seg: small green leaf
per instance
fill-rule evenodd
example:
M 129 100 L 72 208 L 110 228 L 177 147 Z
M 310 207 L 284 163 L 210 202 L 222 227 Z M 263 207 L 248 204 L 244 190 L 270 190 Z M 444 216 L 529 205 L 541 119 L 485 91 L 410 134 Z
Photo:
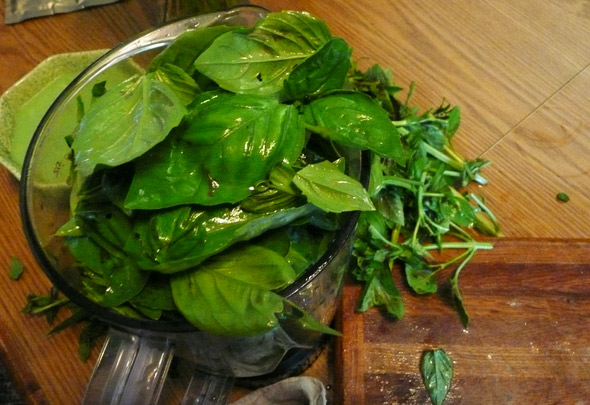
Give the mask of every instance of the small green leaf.
M 17 257 L 13 257 L 11 260 L 10 264 L 9 277 L 13 280 L 18 280 L 22 275 L 24 271 L 24 267 L 22 263 Z
M 444 401 L 450 388 L 452 377 L 453 379 L 453 367 L 451 359 L 444 350 L 439 349 L 424 351 L 421 362 L 421 371 L 424 383 L 433 404 L 437 405 L 441 405 Z
M 92 87 L 91 94 L 92 92 L 92 97 L 96 98 L 100 97 L 106 93 L 106 81 L 102 81 L 97 83 Z
M 556 199 L 562 202 L 568 202 L 570 199 L 568 195 L 564 192 L 560 192 L 556 195 Z
M 406 276 L 408 283 L 413 290 L 415 292 L 419 294 L 431 294 L 437 292 L 437 286 L 435 277 L 435 273 L 431 270 L 426 262 L 415 257 L 406 262 L 405 267 Z
M 398 319 L 403 318 L 404 312 L 404 307 L 401 294 L 394 282 L 391 274 L 385 266 L 378 266 L 375 270 L 372 275 L 365 283 L 364 289 L 361 294 L 361 299 L 359 305 L 359 311 L 364 312 L 373 307 L 384 307 L 388 314 Z
M 360 210 L 361 211 L 371 211 L 375 209 L 367 192 L 364 188 L 361 183 L 340 171 L 338 167 L 333 163 L 328 161 L 324 161 L 316 164 L 310 164 L 298 172 L 293 179 L 294 184 L 298 187 L 311 203 L 325 211 L 338 213 L 343 212 Z
M 450 139 L 457 131 L 460 125 L 461 120 L 461 116 L 459 107 L 455 107 L 449 112 L 445 134 Z
M 295 320 L 298 326 L 305 330 L 313 331 L 330 335 L 338 336 L 342 336 L 342 334 L 336 330 L 322 323 L 311 315 L 288 300 L 284 300 L 285 305 L 285 309 L 281 315 L 282 318 L 287 319 Z

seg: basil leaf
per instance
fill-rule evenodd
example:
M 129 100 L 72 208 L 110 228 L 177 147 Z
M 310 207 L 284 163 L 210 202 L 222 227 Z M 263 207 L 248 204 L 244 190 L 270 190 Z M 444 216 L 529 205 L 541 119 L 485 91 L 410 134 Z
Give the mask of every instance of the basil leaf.
M 195 267 L 211 256 L 238 242 L 249 240 L 268 231 L 288 224 L 299 218 L 307 216 L 317 209 L 311 204 L 264 213 L 248 213 L 237 207 L 228 207 L 224 206 L 209 210 L 201 210 L 196 207 L 183 206 L 172 210 L 138 216 L 133 232 L 139 236 L 138 241 L 141 245 L 141 249 L 134 249 L 142 252 L 143 257 L 139 265 L 145 264 L 146 269 L 159 271 L 163 273 L 173 273 Z
M 283 298 L 269 290 L 288 281 L 294 274 L 293 270 L 282 257 L 267 248 L 249 246 L 249 248 L 241 249 L 214 257 L 194 270 L 183 272 L 171 278 L 173 296 L 177 307 L 190 323 L 202 330 L 221 335 L 250 336 L 270 330 L 278 326 L 277 313 L 283 312 Z
M 470 204 L 468 200 L 462 196 L 458 196 L 452 192 L 445 192 L 446 201 L 440 205 L 441 213 L 458 225 L 464 227 L 472 227 L 477 219 L 474 211 L 474 207 Z
M 311 227 L 295 226 L 285 229 L 290 241 L 289 249 L 285 256 L 286 259 L 296 271 L 299 274 L 303 273 L 308 267 L 319 260 L 321 256 L 326 250 L 333 237 L 333 232 L 319 232 Z
M 309 330 L 325 334 L 337 336 L 342 336 L 342 334 L 336 330 L 322 323 L 311 315 L 288 300 L 284 300 L 285 309 L 281 314 L 281 319 L 288 321 L 295 321 L 296 325 L 302 329 Z
M 155 273 L 151 274 L 149 279 L 143 290 L 129 302 L 135 307 L 148 308 L 156 310 L 175 310 L 176 308 L 172 295 L 170 284 L 168 278 Z
M 297 276 L 294 270 L 282 256 L 270 249 L 261 246 L 253 245 L 245 245 L 226 253 L 211 257 L 202 267 L 209 268 L 214 268 L 217 273 L 245 283 L 256 285 L 271 290 L 276 290 L 281 289 L 293 282 Z
M 97 99 L 89 108 L 82 120 L 72 145 L 75 155 L 76 170 L 83 176 L 91 175 L 97 165 L 117 166 L 130 161 L 140 156 L 164 139 L 172 129 L 179 124 L 186 111 L 181 101 L 174 91 L 158 80 L 151 74 L 127 80 Z
M 404 312 L 404 308 L 401 294 L 395 284 L 390 271 L 381 263 L 371 263 L 375 267 L 371 275 L 366 281 L 361 295 L 361 300 L 358 307 L 359 311 L 364 312 L 373 307 L 381 307 L 385 309 L 388 314 L 398 319 L 403 318 Z
M 306 13 L 286 11 L 278 13 L 270 13 L 249 32 L 229 32 L 216 39 L 195 61 L 195 68 L 214 81 L 222 88 L 237 93 L 268 95 L 280 93 L 283 83 L 295 66 L 314 54 L 321 46 L 331 38 L 329 31 L 325 23 Z
M 293 163 L 301 153 L 305 140 L 305 131 L 295 107 L 279 103 L 275 100 L 261 96 L 241 95 L 219 92 L 209 92 L 198 97 L 186 118 L 184 126 L 170 138 L 136 161 L 136 171 L 125 202 L 125 207 L 132 209 L 155 209 L 184 204 L 212 205 L 226 203 L 235 203 L 244 199 L 250 194 L 250 189 L 259 181 L 265 179 L 274 165 L 281 162 Z
M 72 254 L 83 266 L 99 275 L 103 277 L 106 282 L 105 287 L 96 295 L 94 294 L 88 295 L 103 306 L 110 307 L 115 307 L 128 301 L 140 293 L 144 287 L 148 279 L 149 273 L 141 270 L 128 258 L 121 256 L 110 255 L 108 251 L 102 247 L 91 237 L 82 236 L 84 237 L 71 237 L 66 239 L 66 243 Z
M 458 129 L 460 125 L 461 119 L 461 115 L 459 107 L 455 107 L 448 113 L 448 118 L 447 125 L 445 130 L 445 134 L 448 139 L 450 139 L 454 136 Z
M 429 294 L 437 292 L 437 286 L 434 272 L 429 267 L 425 261 L 415 257 L 413 257 L 405 263 L 405 267 L 406 279 L 412 290 L 418 294 Z
M 342 91 L 321 97 L 304 106 L 305 121 L 309 129 L 336 142 L 349 146 L 365 150 L 369 149 L 381 155 L 392 158 L 400 165 L 405 165 L 406 159 L 399 133 L 389 118 L 388 113 L 368 96 L 359 92 L 348 92 Z
M 93 85 L 91 92 L 93 98 L 97 98 L 100 97 L 106 93 L 106 81 L 103 80 Z
M 200 91 L 199 87 L 191 76 L 189 76 L 183 69 L 171 64 L 164 64 L 157 69 L 154 73 L 154 78 L 167 85 L 176 93 L 183 105 L 189 105 Z
M 156 56 L 151 62 L 147 71 L 155 71 L 165 64 L 173 64 L 184 70 L 187 74 L 192 75 L 195 70 L 194 63 L 198 56 L 218 37 L 224 33 L 238 29 L 238 27 L 233 27 L 220 25 L 218 26 L 200 27 L 186 32 L 177 37 L 167 48 Z
M 426 351 L 423 355 L 421 362 L 421 371 L 425 385 L 433 404 L 438 405 L 443 403 L 450 388 L 451 381 L 453 376 L 453 366 L 451 360 L 444 350 L 440 349 Z
M 325 44 L 313 55 L 296 67 L 284 82 L 283 87 L 282 98 L 286 100 L 299 100 L 309 96 L 316 96 L 330 90 L 334 90 L 342 88 L 351 65 L 350 59 L 352 50 L 344 40 L 340 38 L 333 38 Z
M 335 164 L 328 161 L 323 162 L 309 165 L 300 170 L 293 178 L 293 182 L 307 198 L 309 202 L 325 211 L 338 213 L 342 212 L 359 210 L 363 211 L 370 210 L 375 210 L 368 193 L 358 181 L 343 173 L 340 170 Z

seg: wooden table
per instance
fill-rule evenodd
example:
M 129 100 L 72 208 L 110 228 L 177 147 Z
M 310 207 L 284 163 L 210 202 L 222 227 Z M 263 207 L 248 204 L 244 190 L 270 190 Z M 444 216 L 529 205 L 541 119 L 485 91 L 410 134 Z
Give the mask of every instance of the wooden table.
M 429 347 L 443 347 L 450 353 L 455 365 L 455 376 L 448 403 L 586 403 L 590 400 L 590 326 L 587 319 L 590 306 L 590 142 L 590 7 L 587 1 L 534 0 L 482 2 L 451 0 L 442 2 L 401 0 L 349 1 L 259 1 L 255 3 L 273 10 L 288 9 L 306 10 L 325 20 L 335 34 L 349 41 L 361 66 L 378 63 L 393 70 L 396 82 L 406 89 L 412 80 L 418 84 L 413 104 L 425 109 L 439 104 L 443 98 L 462 108 L 463 122 L 454 144 L 467 157 L 480 156 L 493 162 L 485 172 L 490 184 L 479 190 L 502 223 L 505 236 L 491 252 L 480 252 L 463 272 L 462 289 L 473 319 L 471 329 L 463 330 L 443 294 L 419 299 L 406 293 L 407 318 L 394 323 L 373 311 L 364 315 L 355 314 L 354 306 L 359 287 L 351 283 L 346 286 L 340 318 L 344 337 L 307 372 L 334 386 L 330 396 L 337 403 L 428 403 L 418 372 L 420 354 Z M 0 355 L 13 375 L 20 391 L 29 403 L 71 404 L 80 401 L 97 355 L 81 364 L 75 351 L 77 334 L 75 330 L 45 338 L 46 321 L 21 314 L 28 292 L 45 293 L 50 284 L 32 258 L 21 230 L 18 203 L 18 183 L 5 169 L 0 169 L 0 261 L 4 274 L 0 279 Z M 121 40 L 162 21 L 162 2 L 130 0 L 114 4 L 0 27 L 0 94 L 45 58 L 56 53 L 112 47 Z M 27 271 L 16 283 L 6 276 L 8 264 L 14 255 L 22 260 Z M 555 200 L 556 193 L 564 191 L 572 198 L 567 204 Z M 4 21 L 4 1 L 0 1 L 0 21 Z

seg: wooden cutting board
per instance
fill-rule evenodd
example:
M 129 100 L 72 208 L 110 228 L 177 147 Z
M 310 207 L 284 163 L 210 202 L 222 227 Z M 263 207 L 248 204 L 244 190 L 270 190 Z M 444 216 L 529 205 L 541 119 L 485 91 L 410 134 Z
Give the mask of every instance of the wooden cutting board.
M 420 358 L 426 349 L 443 348 L 453 360 L 454 376 L 445 404 L 590 404 L 590 246 L 590 240 L 555 240 L 499 239 L 493 250 L 477 253 L 472 261 L 461 273 L 460 285 L 471 321 L 467 330 L 463 328 L 446 291 L 427 297 L 418 297 L 409 293 L 403 286 L 406 314 L 403 320 L 395 321 L 374 310 L 361 315 L 355 310 L 361 287 L 351 282 L 345 288 L 339 323 L 343 336 L 336 346 L 336 404 L 430 404 L 420 373 Z

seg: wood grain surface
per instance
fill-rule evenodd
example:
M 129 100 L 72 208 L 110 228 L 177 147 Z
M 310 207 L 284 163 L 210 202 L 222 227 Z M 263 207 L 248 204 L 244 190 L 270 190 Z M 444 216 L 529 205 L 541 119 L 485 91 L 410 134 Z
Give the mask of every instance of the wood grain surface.
M 507 238 L 496 242 L 493 250 L 476 256 L 461 274 L 462 295 L 471 319 L 468 329 L 463 327 L 455 311 L 448 291 L 424 298 L 404 292 L 406 312 L 403 321 L 393 321 L 374 310 L 360 315 L 355 309 L 361 287 L 350 283 L 346 288 L 339 325 L 344 335 L 338 342 L 337 372 L 337 404 L 421 404 L 430 402 L 420 374 L 420 360 L 425 350 L 441 348 L 453 359 L 454 376 L 445 404 L 585 404 L 590 396 L 590 319 L 588 315 L 590 308 L 590 257 L 590 240 L 556 240 Z
M 484 172 L 490 183 L 479 190 L 500 220 L 505 237 L 492 252 L 480 252 L 460 282 L 474 322 L 468 333 L 457 327 L 456 314 L 441 296 L 408 298 L 408 316 L 401 322 L 386 322 L 374 312 L 363 317 L 354 313 L 357 286 L 350 284 L 345 290 L 342 308 L 344 339 L 320 358 L 308 372 L 332 386 L 335 402 L 378 404 L 385 403 L 429 403 L 418 381 L 416 360 L 424 348 L 437 345 L 447 348 L 455 362 L 457 377 L 448 399 L 454 403 L 508 403 L 580 403 L 587 401 L 590 339 L 587 330 L 589 272 L 586 260 L 590 235 L 590 120 L 590 4 L 587 0 L 445 1 L 376 0 L 372 1 L 259 0 L 254 3 L 272 10 L 289 9 L 306 10 L 325 20 L 335 35 L 345 38 L 354 49 L 354 56 L 362 67 L 376 63 L 392 69 L 397 84 L 407 89 L 413 80 L 418 86 L 412 102 L 422 109 L 437 106 L 443 98 L 462 109 L 462 125 L 455 139 L 455 147 L 468 158 L 481 156 L 493 162 Z M 76 355 L 77 331 L 73 330 L 49 337 L 44 336 L 47 326 L 42 318 L 28 318 L 20 312 L 28 293 L 45 293 L 50 285 L 30 253 L 21 229 L 18 202 L 18 182 L 0 167 L 0 267 L 5 269 L 0 279 L 0 353 L 28 404 L 79 404 L 97 355 L 82 364 Z M 162 21 L 163 1 L 128 0 L 67 14 L 35 19 L 8 26 L 3 24 L 5 0 L 0 0 L 0 94 L 48 56 L 59 53 L 112 47 L 123 40 Z M 11 257 L 21 258 L 26 272 L 17 283 L 5 276 Z M 557 202 L 555 195 L 563 190 L 572 198 L 568 203 Z M 174 381 L 165 403 L 178 401 Z

